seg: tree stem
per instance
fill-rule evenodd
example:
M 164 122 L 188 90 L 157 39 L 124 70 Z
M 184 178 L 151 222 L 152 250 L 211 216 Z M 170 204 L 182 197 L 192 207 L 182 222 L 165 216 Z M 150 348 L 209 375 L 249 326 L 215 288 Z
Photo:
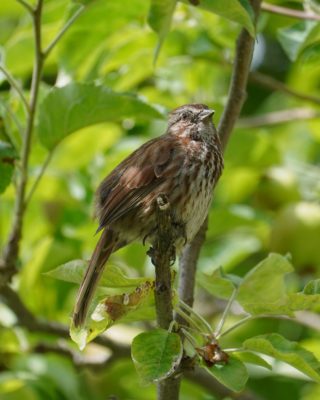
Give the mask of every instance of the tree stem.
M 9 236 L 8 242 L 4 251 L 4 267 L 5 273 L 2 277 L 2 285 L 8 282 L 15 272 L 15 266 L 19 251 L 19 246 L 22 232 L 23 222 L 23 217 L 25 209 L 25 195 L 28 178 L 28 170 L 30 149 L 32 138 L 38 94 L 42 73 L 43 61 L 44 61 L 41 49 L 41 19 L 43 0 L 38 0 L 35 8 L 33 11 L 33 21 L 35 44 L 35 61 L 32 79 L 30 95 L 29 111 L 26 128 L 23 138 L 21 161 L 21 166 L 20 177 L 17 189 L 17 193 L 15 206 L 13 226 Z

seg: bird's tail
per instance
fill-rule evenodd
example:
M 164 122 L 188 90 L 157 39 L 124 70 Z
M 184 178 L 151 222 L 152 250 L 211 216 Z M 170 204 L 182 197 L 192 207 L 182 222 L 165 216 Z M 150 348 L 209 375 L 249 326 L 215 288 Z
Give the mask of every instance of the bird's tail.
M 102 233 L 93 253 L 83 279 L 78 292 L 73 313 L 73 323 L 75 327 L 79 327 L 83 325 L 86 319 L 89 305 L 103 271 L 104 267 L 114 248 L 116 242 L 114 233 L 110 230 L 105 229 Z

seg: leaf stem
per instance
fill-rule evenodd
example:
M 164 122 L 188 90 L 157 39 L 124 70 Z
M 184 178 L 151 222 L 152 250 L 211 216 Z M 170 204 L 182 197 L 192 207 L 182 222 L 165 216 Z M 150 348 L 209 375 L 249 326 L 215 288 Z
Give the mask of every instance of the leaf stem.
M 215 334 L 215 337 L 218 338 L 222 330 L 226 320 L 228 316 L 232 305 L 238 293 L 238 289 L 234 289 L 234 290 L 225 308 L 221 318 L 217 326 Z
M 69 28 L 82 13 L 85 9 L 86 7 L 82 4 L 80 7 L 74 14 L 66 23 L 61 30 L 44 51 L 43 54 L 46 59 L 55 46 L 66 32 Z
M 30 111 L 29 105 L 21 89 L 18 84 L 12 76 L 6 69 L 4 66 L 0 65 L 0 70 L 5 76 L 10 85 L 13 87 L 18 94 L 22 102 L 27 113 L 31 112 Z
M 52 158 L 53 153 L 53 149 L 51 150 L 50 150 L 41 168 L 39 173 L 30 190 L 27 196 L 26 195 L 25 205 L 27 206 L 30 202 L 31 199 L 41 180 L 46 169 Z
M 202 325 L 209 334 L 210 335 L 214 334 L 213 333 L 212 328 L 208 322 L 199 314 L 192 309 L 189 305 L 180 300 L 179 303 L 179 305 L 183 307 L 185 310 L 189 312 L 189 314 L 194 316 Z
M 33 14 L 34 10 L 32 7 L 27 1 L 23 0 L 15 0 L 19 3 L 25 8 L 26 8 L 29 13 L 32 14 Z

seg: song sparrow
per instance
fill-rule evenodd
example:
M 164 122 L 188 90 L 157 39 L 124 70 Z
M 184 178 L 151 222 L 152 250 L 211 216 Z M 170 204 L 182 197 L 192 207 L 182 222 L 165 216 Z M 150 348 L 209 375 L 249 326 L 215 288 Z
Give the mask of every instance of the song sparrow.
M 223 161 L 219 138 L 211 118 L 214 112 L 205 105 L 201 104 L 190 104 L 179 107 L 170 113 L 167 130 L 165 134 L 144 144 L 125 159 L 103 180 L 97 191 L 97 203 L 96 208 L 99 225 L 98 231 L 103 231 L 93 253 L 78 293 L 73 315 L 73 322 L 76 327 L 83 325 L 85 321 L 89 304 L 109 256 L 118 249 L 135 240 L 147 238 L 152 243 L 156 228 L 155 209 L 157 196 L 164 193 L 169 201 L 176 221 L 184 226 L 186 238 L 176 242 L 176 250 L 179 255 L 185 241 L 190 242 L 198 231 L 206 216 L 211 202 L 213 188 L 222 173 Z

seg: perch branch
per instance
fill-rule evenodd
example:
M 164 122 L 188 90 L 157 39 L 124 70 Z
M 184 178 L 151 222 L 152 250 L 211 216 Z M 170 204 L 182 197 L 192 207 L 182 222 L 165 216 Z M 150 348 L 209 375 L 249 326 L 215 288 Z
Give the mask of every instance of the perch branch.
M 155 267 L 155 303 L 158 326 L 164 329 L 168 329 L 173 319 L 172 294 L 171 283 L 171 264 L 175 257 L 175 252 L 174 243 L 176 238 L 173 227 L 172 221 L 170 204 L 167 197 L 163 194 L 158 196 L 157 201 L 156 213 L 157 225 L 157 235 L 152 247 L 148 252 Z M 158 400 L 177 400 L 179 396 L 180 380 L 174 377 L 170 377 L 158 383 L 157 387 L 158 395 Z

